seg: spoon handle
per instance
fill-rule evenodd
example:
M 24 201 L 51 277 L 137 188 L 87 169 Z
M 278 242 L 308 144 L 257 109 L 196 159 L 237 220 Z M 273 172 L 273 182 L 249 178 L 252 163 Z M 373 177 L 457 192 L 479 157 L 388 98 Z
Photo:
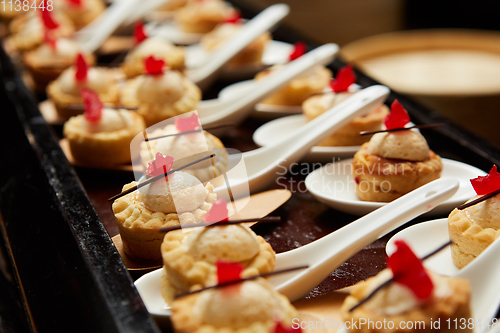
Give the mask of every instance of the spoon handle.
M 292 262 L 296 265 L 309 264 L 310 268 L 279 285 L 276 289 L 294 301 L 302 297 L 315 287 L 336 268 L 367 245 L 410 220 L 430 210 L 439 204 L 453 196 L 459 186 L 459 182 L 452 178 L 442 178 L 427 184 L 397 199 L 332 233 L 300 248 L 277 255 L 277 265 L 275 269 L 280 269 L 282 265 L 288 265 Z
M 276 4 L 267 8 L 245 24 L 243 26 L 240 32 L 226 41 L 220 48 L 211 55 L 207 63 L 197 69 L 195 69 L 188 73 L 188 77 L 198 85 L 203 90 L 209 86 L 215 79 L 217 73 L 221 70 L 222 66 L 232 58 L 245 47 L 260 36 L 263 33 L 273 27 L 289 14 L 289 6 L 285 4 Z
M 338 50 L 338 45 L 330 43 L 321 46 L 311 51 L 299 58 L 286 64 L 279 70 L 260 81 L 255 83 L 254 88 L 247 94 L 236 100 L 232 100 L 224 107 L 216 113 L 204 114 L 200 109 L 200 117 L 201 123 L 205 126 L 223 122 L 230 122 L 238 124 L 245 119 L 255 104 L 284 86 L 291 80 L 317 65 L 330 63 Z
M 500 280 L 500 266 L 497 264 L 500 253 L 500 238 L 498 238 L 490 245 L 476 258 L 470 263 L 459 271 L 458 276 L 469 280 L 471 284 L 471 309 L 473 309 L 473 315 L 475 323 L 485 324 L 475 328 L 475 333 L 481 333 L 485 331 L 490 320 L 494 318 L 498 310 L 500 302 L 500 294 L 498 291 L 498 283 Z

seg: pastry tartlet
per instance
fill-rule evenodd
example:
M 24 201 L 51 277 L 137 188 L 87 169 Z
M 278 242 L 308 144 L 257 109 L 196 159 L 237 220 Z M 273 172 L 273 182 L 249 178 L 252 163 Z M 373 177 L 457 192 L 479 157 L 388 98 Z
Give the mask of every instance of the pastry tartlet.
M 291 327 L 293 319 L 298 317 L 296 309 L 291 305 L 287 298 L 274 290 L 267 280 L 260 278 L 256 280 L 246 281 L 238 285 L 224 288 L 217 288 L 186 296 L 175 300 L 172 304 L 172 321 L 176 333 L 200 333 L 205 332 L 218 333 L 274 333 L 278 321 L 283 327 Z
M 188 4 L 188 0 L 172 0 L 168 1 L 156 9 L 158 11 L 163 11 L 170 12 L 175 11 L 187 5 Z
M 85 99 L 93 98 L 94 100 L 98 100 L 97 93 L 84 89 L 82 92 L 86 108 L 85 114 L 75 116 L 70 118 L 64 125 L 63 131 L 64 137 L 68 140 L 72 155 L 74 159 L 87 165 L 96 166 L 101 166 L 130 163 L 132 158 L 130 153 L 137 150 L 130 147 L 132 139 L 139 133 L 143 131 L 145 127 L 142 117 L 131 111 L 125 110 L 102 109 L 102 103 L 95 107 L 102 110 L 88 111 L 88 103 Z
M 265 32 L 242 50 L 232 59 L 228 63 L 229 66 L 236 66 L 248 64 L 260 64 L 262 61 L 262 57 L 267 43 L 271 40 L 271 36 L 269 32 Z M 221 45 L 222 45 L 242 28 L 243 24 L 238 22 L 233 23 L 224 23 L 220 24 L 212 31 L 203 36 L 200 42 L 203 47 L 208 51 L 214 51 Z
M 164 235 L 159 232 L 159 228 L 174 226 L 186 223 L 203 223 L 203 217 L 210 209 L 217 196 L 213 191 L 213 186 L 209 183 L 205 186 L 193 176 L 184 172 L 180 171 L 169 175 L 167 181 L 163 178 L 153 182 L 133 192 L 123 196 L 115 200 L 112 207 L 122 240 L 125 252 L 128 256 L 138 259 L 160 261 L 162 256 L 160 248 Z M 136 181 L 122 187 L 124 191 L 136 185 Z
M 370 111 L 368 114 L 356 118 L 350 123 L 339 130 L 318 144 L 318 146 L 355 146 L 363 144 L 369 140 L 371 136 L 361 136 L 359 132 L 366 131 L 376 131 L 382 128 L 383 119 L 388 115 L 389 111 L 388 106 L 382 105 Z M 302 104 L 303 113 L 307 121 L 311 121 L 333 107 L 356 93 L 334 93 L 332 92 L 310 97 Z
M 403 241 L 396 241 L 397 251 L 388 258 L 389 269 L 384 270 L 374 277 L 370 278 L 355 285 L 350 295 L 345 299 L 340 311 L 348 332 L 370 333 L 421 332 L 456 332 L 454 325 L 446 325 L 447 322 L 466 321 L 468 324 L 471 317 L 470 305 L 470 286 L 469 281 L 461 278 L 441 276 L 425 269 L 409 247 Z M 466 325 L 459 332 L 472 332 L 471 325 Z M 390 280 L 393 281 L 377 291 L 380 286 Z M 441 322 L 440 327 L 433 326 L 438 320 Z M 371 298 L 367 297 L 372 294 Z
M 129 79 L 137 76 L 146 72 L 145 65 L 144 63 L 146 58 L 153 56 L 158 59 L 162 59 L 167 64 L 170 69 L 181 71 L 185 70 L 185 51 L 183 47 L 178 47 L 171 43 L 161 38 L 155 37 L 147 37 L 142 24 L 137 24 L 134 33 L 136 45 L 126 56 L 121 66 L 122 70 Z
M 66 15 L 59 11 L 45 12 L 30 12 L 25 15 L 17 17 L 9 24 L 9 29 L 12 33 L 12 43 L 15 49 L 20 52 L 25 52 L 34 49 L 43 43 L 46 29 L 50 30 L 51 38 L 57 38 L 68 37 L 76 31 L 71 20 Z
M 203 0 L 201 1 L 192 1 L 176 12 L 175 19 L 181 30 L 187 33 L 207 33 L 211 31 L 220 23 L 235 13 L 235 10 L 225 2 L 221 0 Z
M 351 66 L 347 66 L 339 70 L 335 79 L 330 84 L 332 91 L 310 97 L 302 104 L 303 114 L 308 122 L 319 116 L 328 110 L 355 94 L 358 90 L 354 85 L 356 78 Z M 372 110 L 367 114 L 356 118 L 350 123 L 346 125 L 317 145 L 320 146 L 355 146 L 360 145 L 369 140 L 371 136 L 361 136 L 359 132 L 366 131 L 374 131 L 382 129 L 383 120 L 389 113 L 387 106 L 383 105 Z
M 76 30 L 78 30 L 84 27 L 90 23 L 95 19 L 102 14 L 106 7 L 105 3 L 101 0 L 63 0 L 58 3 L 61 11 L 68 16 L 75 26 Z
M 128 81 L 121 92 L 121 101 L 124 106 L 138 108 L 138 112 L 145 120 L 147 127 L 151 126 L 159 122 L 184 113 L 196 110 L 201 98 L 201 91 L 193 82 L 179 72 L 174 70 L 163 71 L 163 60 L 150 57 L 145 60 L 145 63 L 160 62 L 162 65 L 154 69 L 150 68 L 147 73 L 139 76 Z M 147 65 L 144 67 L 151 67 Z
M 61 73 L 67 68 L 71 66 L 80 51 L 79 46 L 76 42 L 70 39 L 62 38 L 60 39 L 51 41 L 47 41 L 35 49 L 25 53 L 23 57 L 24 64 L 31 75 L 35 84 L 35 88 L 37 91 L 44 92 L 48 84 L 58 78 Z M 95 57 L 90 54 L 85 54 L 84 57 L 87 64 L 94 65 L 95 61 Z
M 173 168 L 179 167 L 181 165 L 176 165 L 179 160 L 184 164 L 210 154 L 216 154 L 213 158 L 204 162 L 198 163 L 182 170 L 191 174 L 203 182 L 206 182 L 221 175 L 227 170 L 228 164 L 228 154 L 223 144 L 218 138 L 207 132 L 204 131 L 166 137 L 141 143 L 140 154 L 143 166 L 147 166 L 150 161 L 158 152 L 164 155 L 168 155 L 174 157 L 175 161 Z M 185 132 L 175 126 L 171 124 L 147 134 L 149 138 L 153 138 Z
M 452 324 L 449 330 L 446 322 L 449 318 L 452 323 L 455 319 L 462 320 L 471 318 L 469 305 L 470 299 L 470 288 L 469 281 L 461 278 L 440 276 L 434 273 L 430 273 L 435 289 L 432 295 L 424 301 L 419 302 L 405 286 L 394 283 L 378 292 L 374 297 L 353 311 L 348 311 L 359 303 L 378 286 L 393 276 L 389 270 L 384 270 L 376 276 L 355 285 L 350 295 L 345 300 L 341 308 L 341 314 L 344 321 L 357 324 L 358 329 L 351 329 L 346 331 L 363 333 L 382 332 L 386 333 L 401 332 L 419 332 L 423 331 L 434 332 L 456 332 Z M 367 325 L 360 326 L 360 322 L 368 322 L 394 322 L 394 329 L 389 328 L 378 330 Z M 425 325 L 426 330 L 409 329 L 398 329 L 401 323 L 410 323 Z M 432 321 L 436 321 L 439 317 L 441 321 L 441 329 L 430 329 Z M 462 332 L 472 332 L 471 328 L 465 328 Z
M 80 93 L 81 88 L 87 88 L 97 92 L 101 101 L 106 104 L 116 105 L 119 100 L 119 90 L 116 73 L 106 68 L 94 67 L 87 68 L 84 58 L 81 54 L 79 54 L 75 65 L 68 68 L 54 81 L 47 86 L 47 96 L 54 104 L 56 111 L 60 117 L 67 119 L 72 116 L 83 113 L 79 110 L 71 107 L 82 103 L 82 99 Z
M 262 237 L 257 235 L 248 227 L 241 225 L 225 225 L 221 226 L 213 225 L 208 227 L 196 229 L 186 233 L 181 230 L 171 231 L 166 234 L 161 247 L 164 269 L 161 285 L 162 295 L 167 302 L 171 302 L 176 294 L 195 290 L 207 286 L 216 284 L 217 278 L 216 261 L 238 262 L 244 266 L 243 276 L 250 276 L 272 271 L 275 263 L 275 253 L 272 248 Z
M 369 142 L 363 144 L 353 157 L 353 176 L 358 198 L 365 201 L 389 202 L 427 183 L 439 178 L 442 170 L 442 159 L 430 149 L 424 137 L 417 130 L 404 130 L 400 131 L 376 133 Z M 389 117 L 397 117 L 396 110 L 400 110 L 406 114 L 408 120 L 403 124 L 409 123 L 409 118 L 399 102 L 395 101 L 390 112 L 385 121 L 387 127 Z M 401 125 L 395 127 L 405 127 Z
M 451 248 L 452 259 L 458 268 L 462 268 L 473 260 L 500 236 L 500 197 L 496 195 L 467 208 L 460 210 L 456 208 L 451 212 L 448 218 L 448 224 L 450 240 L 453 241 Z M 500 178 L 500 176 L 497 172 L 496 165 L 491 170 L 489 176 L 480 177 L 471 180 L 478 195 L 484 195 L 498 188 L 498 185 L 490 191 L 481 191 L 473 181 L 481 180 L 484 182 L 491 182 L 493 178 Z M 479 197 L 473 197 L 470 201 L 477 199 Z
M 304 101 L 313 95 L 321 93 L 327 87 L 332 75 L 330 70 L 322 66 L 316 66 L 309 71 L 294 79 L 286 86 L 262 101 L 261 103 L 273 105 L 296 106 L 301 106 Z M 255 80 L 260 80 L 278 70 L 281 66 L 278 65 L 259 73 L 255 76 Z

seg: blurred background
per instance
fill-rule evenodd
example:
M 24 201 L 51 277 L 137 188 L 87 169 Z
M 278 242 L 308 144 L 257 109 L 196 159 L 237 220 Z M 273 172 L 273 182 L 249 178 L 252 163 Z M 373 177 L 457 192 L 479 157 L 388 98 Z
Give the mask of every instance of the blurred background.
M 291 12 L 285 21 L 286 25 L 318 44 L 333 42 L 341 46 L 340 57 L 386 85 L 441 113 L 463 127 L 500 147 L 500 136 L 497 132 L 497 124 L 500 120 L 500 32 L 500 21 L 497 16 L 500 11 L 500 1 L 492 0 L 465 1 L 461 0 L 335 0 L 284 0 L 248 0 L 257 8 L 262 9 L 274 3 L 284 2 L 291 6 Z M 432 29 L 421 34 L 420 29 Z

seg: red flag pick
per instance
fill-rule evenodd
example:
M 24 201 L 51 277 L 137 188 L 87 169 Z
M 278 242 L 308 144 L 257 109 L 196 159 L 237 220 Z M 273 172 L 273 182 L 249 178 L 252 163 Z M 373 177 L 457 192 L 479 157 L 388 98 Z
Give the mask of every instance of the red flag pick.
M 83 101 L 85 112 L 85 116 L 86 120 L 93 122 L 100 120 L 102 115 L 103 104 L 100 99 L 97 93 L 91 89 L 85 88 L 81 88 L 80 93 Z
M 391 106 L 391 112 L 384 119 L 384 124 L 387 129 L 404 128 L 406 124 L 410 123 L 410 118 L 407 112 L 398 100 L 394 100 Z
M 415 295 L 418 299 L 426 299 L 431 295 L 434 287 L 431 279 L 422 264 L 420 259 L 414 254 L 410 248 L 404 241 L 399 240 L 395 242 L 397 249 L 387 260 L 387 264 L 393 273 L 393 281 L 409 288 Z
M 136 22 L 134 28 L 134 42 L 136 45 L 141 43 L 143 41 L 148 38 L 148 37 L 144 29 L 144 25 L 143 23 L 139 21 L 140 22 Z
M 88 71 L 88 67 L 82 54 L 80 53 L 77 55 L 75 67 L 76 66 L 75 78 L 77 82 L 82 82 L 87 80 Z
M 217 199 L 213 204 L 211 209 L 203 217 L 204 221 L 207 223 L 214 223 L 222 221 L 227 221 L 228 219 L 228 212 L 227 205 L 226 201 L 225 201 L 221 199 Z
M 55 29 L 59 27 L 59 24 L 54 20 L 50 11 L 46 10 L 42 10 L 41 13 L 42 20 L 45 28 L 48 30 L 50 30 Z
M 347 65 L 339 70 L 335 79 L 331 80 L 330 84 L 330 88 L 331 88 L 333 92 L 343 92 L 348 91 L 349 87 L 354 83 L 356 82 L 356 76 L 353 70 L 351 65 Z
M 470 180 L 471 183 L 475 191 L 478 195 L 484 195 L 495 191 L 500 189 L 500 173 L 497 172 L 497 166 L 494 164 L 488 175 L 484 176 L 479 176 L 476 178 Z
M 239 263 L 225 262 L 221 260 L 217 260 L 216 264 L 217 268 L 217 274 L 218 284 L 239 280 L 241 279 L 241 274 L 244 270 L 244 266 Z
M 289 56 L 289 61 L 292 61 L 300 57 L 306 53 L 306 44 L 303 42 L 298 42 L 294 44 L 294 47 L 292 51 Z
M 159 151 L 154 160 L 148 163 L 148 167 L 146 173 L 147 175 L 155 177 L 161 175 L 161 174 L 165 174 L 172 169 L 174 162 L 174 158 L 170 156 L 166 155 L 162 155 Z
M 176 118 L 175 123 L 175 125 L 179 133 L 185 132 L 192 131 L 196 130 L 200 125 L 199 118 L 195 112 L 191 116 L 187 117 L 180 117 Z
M 154 57 L 154 56 L 150 56 L 144 60 L 145 68 L 147 74 L 150 75 L 159 75 L 163 74 L 163 70 L 165 65 L 165 61 L 161 59 L 157 58 Z
M 66 0 L 67 2 L 76 7 L 82 7 L 83 5 L 83 1 L 81 0 Z

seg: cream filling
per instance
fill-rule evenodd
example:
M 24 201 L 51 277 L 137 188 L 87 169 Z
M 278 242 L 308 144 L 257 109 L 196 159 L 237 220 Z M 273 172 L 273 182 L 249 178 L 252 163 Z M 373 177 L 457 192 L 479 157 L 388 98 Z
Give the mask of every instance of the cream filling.
M 228 288 L 214 289 L 201 293 L 193 308 L 193 315 L 205 324 L 212 325 L 218 328 L 226 327 L 236 329 L 245 328 L 256 322 L 264 322 L 272 320 L 275 318 L 283 318 L 285 311 L 275 291 L 270 286 L 259 281 L 247 281 L 240 285 Z
M 183 165 L 194 161 L 210 154 L 211 147 L 212 149 L 214 144 L 209 144 L 204 132 L 197 132 L 188 134 L 175 136 L 159 139 L 157 142 L 155 150 L 160 153 L 174 157 L 175 161 L 177 161 L 176 166 L 180 163 Z M 203 162 L 195 164 L 187 169 L 191 170 L 212 167 L 211 159 Z M 179 133 L 174 125 L 168 125 L 165 129 L 165 135 Z
M 363 305 L 366 310 L 379 315 L 397 315 L 410 310 L 420 305 L 421 301 L 417 298 L 411 290 L 405 286 L 397 283 L 391 283 L 390 285 L 380 290 L 369 300 Z M 434 288 L 431 297 L 438 298 L 444 298 L 450 296 L 452 292 L 447 279 L 437 274 L 427 271 L 431 278 Z M 380 285 L 391 278 L 393 276 L 391 271 L 386 269 L 373 278 L 371 285 L 365 292 L 365 297 L 368 295 Z
M 412 161 L 423 161 L 429 159 L 429 147 L 426 140 L 418 131 L 411 130 L 379 133 L 378 133 L 373 136 L 369 142 L 368 153 L 376 155 L 385 158 L 400 159 Z
M 156 37 L 149 37 L 143 41 L 132 50 L 126 57 L 126 61 L 129 61 L 133 59 L 142 59 L 151 56 L 161 56 L 167 54 L 171 52 L 176 48 L 175 45 L 163 39 Z
M 137 92 L 137 97 L 140 102 L 160 104 L 164 103 L 171 104 L 179 100 L 183 96 L 184 90 L 184 80 L 181 74 L 176 71 L 168 71 L 161 75 L 141 75 L 136 79 L 139 80 Z
M 85 88 L 90 88 L 98 93 L 102 93 L 107 91 L 109 86 L 113 84 L 110 76 L 102 70 L 97 68 L 92 67 L 88 69 L 87 78 L 84 82 L 77 82 L 75 76 L 76 68 L 73 66 L 64 71 L 57 80 L 59 84 L 60 88 L 63 93 L 76 96 L 80 95 L 80 89 Z
M 131 126 L 133 125 L 133 120 L 129 112 L 125 110 L 120 110 L 104 109 L 100 119 L 96 121 L 90 121 L 84 120 L 84 126 L 86 127 L 87 131 L 92 133 L 109 132 L 117 131 Z
M 184 251 L 188 253 L 198 261 L 205 261 L 215 264 L 218 259 L 233 262 L 241 262 L 249 260 L 256 256 L 260 252 L 260 247 L 255 233 L 248 228 L 240 225 L 226 225 L 207 228 L 200 228 L 192 231 L 184 238 L 182 246 Z
M 467 216 L 470 220 L 483 228 L 492 228 L 496 230 L 500 230 L 500 198 L 498 195 L 493 197 L 470 207 L 465 210 Z M 476 198 L 470 199 L 472 200 Z
M 36 55 L 38 59 L 54 62 L 60 59 L 70 59 L 71 61 L 76 58 L 76 57 L 79 52 L 79 47 L 77 43 L 72 40 L 62 38 L 56 40 L 56 48 L 54 49 L 49 45 L 45 43 L 40 46 L 36 51 Z
M 185 212 L 192 212 L 202 205 L 208 195 L 208 191 L 198 179 L 187 173 L 179 171 L 168 176 L 168 183 L 165 178 L 160 179 L 140 188 L 137 192 L 137 198 L 142 204 L 146 208 L 154 212 L 161 212 L 165 214 L 174 213 L 181 214 Z

